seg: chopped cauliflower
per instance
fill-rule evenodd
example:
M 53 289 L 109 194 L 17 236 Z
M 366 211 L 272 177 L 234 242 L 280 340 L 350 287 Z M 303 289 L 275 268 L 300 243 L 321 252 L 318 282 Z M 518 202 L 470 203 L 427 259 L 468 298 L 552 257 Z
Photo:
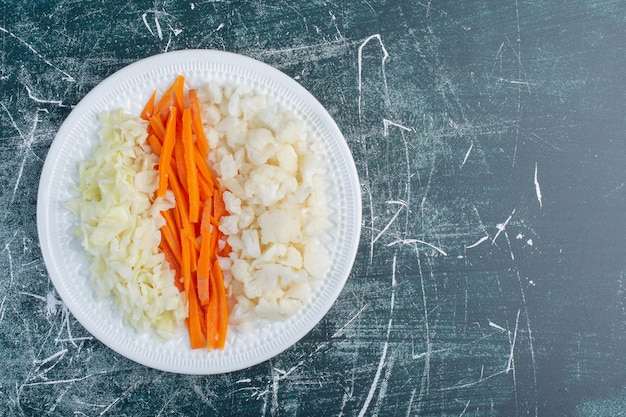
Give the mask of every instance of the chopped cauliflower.
M 222 88 L 210 82 L 199 95 L 206 113 L 215 123 L 205 121 L 205 130 L 212 149 L 207 159 L 217 173 L 220 183 L 224 189 L 223 198 L 229 215 L 222 217 L 219 228 L 225 234 L 232 250 L 230 254 L 231 266 L 225 274 L 230 281 L 228 290 L 231 304 L 230 323 L 242 330 L 254 329 L 260 321 L 280 320 L 294 315 L 310 301 L 313 283 L 323 278 L 329 267 L 329 257 L 319 239 L 329 225 L 324 200 L 324 166 L 321 151 L 307 136 L 305 124 L 291 113 L 281 109 L 268 98 L 242 87 L 233 88 L 228 86 Z M 214 108 L 221 111 L 221 116 L 214 115 Z

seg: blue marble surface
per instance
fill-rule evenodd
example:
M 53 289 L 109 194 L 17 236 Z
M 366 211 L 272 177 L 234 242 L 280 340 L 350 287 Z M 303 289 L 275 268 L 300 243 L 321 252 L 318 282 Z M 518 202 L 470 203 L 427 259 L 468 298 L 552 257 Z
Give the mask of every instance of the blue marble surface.
M 315 416 L 626 416 L 626 2 L 614 0 L 346 1 L 277 1 L 24 2 L 0 0 L 0 416 Z M 59 126 L 82 97 L 106 77 L 138 59 L 163 52 L 191 48 L 220 49 L 247 55 L 280 69 L 306 87 L 329 111 L 343 132 L 358 166 L 363 202 L 362 238 L 357 259 L 344 291 L 326 317 L 302 341 L 265 363 L 224 376 L 186 376 L 152 370 L 119 356 L 86 332 L 63 305 L 49 278 L 40 251 L 36 227 L 37 188 L 43 163 Z

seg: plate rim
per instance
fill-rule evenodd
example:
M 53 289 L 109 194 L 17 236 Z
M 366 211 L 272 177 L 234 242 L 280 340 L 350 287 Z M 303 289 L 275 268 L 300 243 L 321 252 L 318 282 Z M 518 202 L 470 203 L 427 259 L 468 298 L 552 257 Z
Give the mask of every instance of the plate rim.
M 37 197 L 37 229 L 40 246 L 48 274 L 60 298 L 74 317 L 86 330 L 103 344 L 117 353 L 135 362 L 151 368 L 174 373 L 204 375 L 227 373 L 245 369 L 266 361 L 278 355 L 294 345 L 311 331 L 323 319 L 339 297 L 353 269 L 358 249 L 361 232 L 362 208 L 360 184 L 355 162 L 346 140 L 334 119 L 315 97 L 306 88 L 278 69 L 263 62 L 247 56 L 231 52 L 207 49 L 185 49 L 158 54 L 140 59 L 121 68 L 102 80 L 77 103 L 59 128 L 46 155 L 39 182 Z M 76 314 L 71 303 L 66 302 L 70 297 L 62 278 L 58 276 L 57 259 L 53 255 L 51 234 L 47 232 L 47 215 L 50 209 L 47 203 L 50 198 L 48 186 L 52 177 L 51 172 L 56 166 L 53 157 L 57 157 L 76 124 L 84 116 L 78 109 L 84 112 L 95 106 L 110 86 L 139 76 L 147 71 L 146 67 L 151 65 L 160 66 L 172 65 L 175 60 L 177 64 L 184 62 L 227 61 L 238 66 L 249 65 L 264 74 L 267 72 L 280 79 L 280 83 L 306 101 L 307 107 L 311 106 L 317 115 L 321 115 L 326 128 L 330 130 L 346 161 L 346 168 L 350 174 L 349 182 L 356 211 L 349 216 L 354 220 L 354 232 L 350 240 L 351 245 L 345 267 L 346 273 L 341 276 L 338 288 L 331 301 L 324 304 L 324 308 L 316 312 L 316 319 L 307 323 L 293 340 L 263 355 L 241 362 L 236 366 L 224 366 L 213 369 L 196 369 L 165 364 L 156 364 L 128 349 L 123 349 L 110 341 L 80 315 Z

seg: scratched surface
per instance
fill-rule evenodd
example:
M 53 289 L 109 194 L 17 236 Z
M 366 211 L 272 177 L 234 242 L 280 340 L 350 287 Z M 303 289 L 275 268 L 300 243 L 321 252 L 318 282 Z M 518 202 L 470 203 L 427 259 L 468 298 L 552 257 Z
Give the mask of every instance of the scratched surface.
M 450 416 L 626 416 L 626 43 L 626 2 L 614 0 L 349 1 L 272 2 L 268 1 L 120 2 L 27 2 L 2 0 L 0 12 L 0 416 L 197 416 L 201 415 Z M 356 159 L 363 198 L 362 238 L 355 266 L 340 299 L 318 326 L 296 345 L 268 362 L 231 374 L 208 377 L 174 375 L 145 368 L 114 353 L 87 333 L 60 302 L 43 264 L 36 231 L 37 186 L 44 159 L 59 126 L 82 97 L 106 77 L 129 63 L 156 53 L 188 48 L 215 48 L 245 54 L 279 68 L 311 91 L 337 120 Z

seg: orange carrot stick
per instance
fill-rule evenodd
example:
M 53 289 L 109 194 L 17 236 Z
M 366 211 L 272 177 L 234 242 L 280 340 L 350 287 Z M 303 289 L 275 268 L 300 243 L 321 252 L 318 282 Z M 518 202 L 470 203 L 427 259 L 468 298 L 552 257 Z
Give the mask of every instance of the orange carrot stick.
M 229 315 L 223 276 L 219 261 L 216 259 L 213 264 L 212 270 L 212 274 L 215 278 L 216 286 L 216 297 L 218 300 L 218 316 L 217 323 L 218 321 L 217 340 L 216 347 L 220 349 L 224 349 L 227 334 L 227 330 Z
M 174 154 L 173 156 L 176 161 L 175 165 L 176 165 L 177 178 L 180 184 L 185 191 L 188 192 L 187 173 L 187 167 L 185 163 L 184 147 L 181 140 L 177 140 L 174 146 Z
M 149 118 L 150 127 L 153 129 L 155 135 L 162 141 L 165 135 L 165 126 L 160 116 L 158 114 Z
M 199 104 L 196 91 L 197 90 L 191 89 L 188 93 L 192 115 L 193 127 L 193 132 L 196 137 L 196 142 L 198 146 L 199 151 L 203 158 L 206 158 L 208 151 L 208 144 L 204 130 L 202 122 Z
M 178 107 L 179 112 L 182 112 L 185 106 L 184 103 L 184 83 L 185 79 L 182 75 L 178 75 L 175 80 L 173 85 L 174 87 L 174 94 L 176 106 Z
M 187 294 L 188 302 L 188 313 L 187 324 L 190 340 L 190 344 L 192 349 L 200 348 L 206 346 L 202 330 L 202 323 L 200 317 L 200 311 L 196 294 L 195 284 L 191 280 L 189 291 Z
M 170 269 L 174 272 L 174 284 L 181 293 L 184 289 L 183 284 L 181 281 L 181 271 L 180 262 L 176 259 L 171 250 L 163 241 L 160 245 L 160 249 L 169 265 Z
M 175 141 L 176 124 L 177 112 L 175 107 L 172 107 L 169 114 L 166 129 L 159 165 L 159 186 L 157 195 L 161 197 L 165 197 L 169 173 L 171 172 L 171 163 L 172 153 Z
M 162 145 L 158 138 L 153 134 L 148 135 L 148 142 L 151 147 L 152 147 L 152 151 L 158 156 L 160 156 L 162 147 Z
M 182 126 L 182 142 L 184 146 L 184 152 L 187 180 L 187 188 L 189 196 L 189 216 L 191 222 L 196 223 L 199 221 L 199 216 L 200 196 L 195 158 L 195 149 L 192 137 L 192 115 L 190 109 L 183 109 Z
M 144 107 L 140 115 L 141 119 L 147 120 L 151 117 L 154 111 L 155 107 L 156 94 L 157 92 L 155 88 L 150 98 Z

